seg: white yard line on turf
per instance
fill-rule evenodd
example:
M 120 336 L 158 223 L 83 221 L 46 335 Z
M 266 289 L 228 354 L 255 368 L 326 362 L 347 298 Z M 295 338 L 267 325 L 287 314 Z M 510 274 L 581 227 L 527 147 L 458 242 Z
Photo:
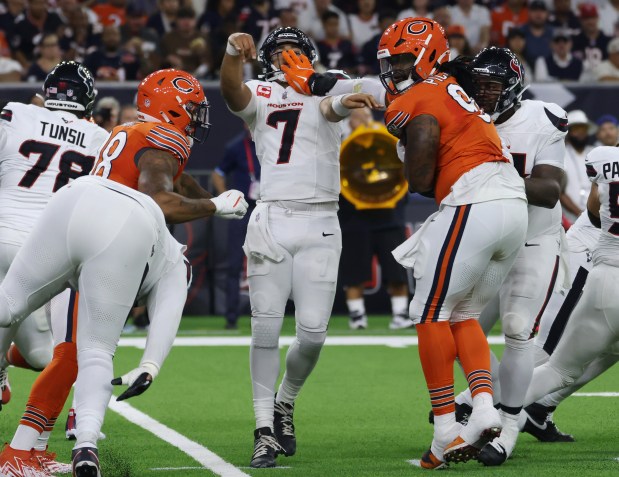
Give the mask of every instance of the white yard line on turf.
M 198 443 L 191 440 L 124 402 L 117 402 L 114 395 L 112 396 L 109 403 L 109 408 L 129 421 L 150 432 L 159 438 L 184 452 L 206 468 L 217 475 L 224 477 L 243 477 L 249 475 L 227 462 L 207 448 Z
M 325 345 L 330 346 L 384 346 L 398 348 L 418 345 L 418 340 L 417 336 L 334 336 L 332 337 L 327 337 Z M 251 336 L 233 337 L 209 336 L 204 336 L 200 337 L 177 337 L 174 342 L 174 346 L 195 347 L 208 347 L 231 346 L 248 347 L 251 342 Z M 144 349 L 146 341 L 146 337 L 122 337 L 118 346 L 133 347 Z M 490 336 L 487 341 L 492 345 L 499 344 L 504 344 L 504 336 Z M 291 345 L 295 337 L 293 336 L 282 336 L 280 339 L 280 346 L 287 346 Z
M 408 463 L 414 466 L 422 468 L 421 467 L 421 461 L 418 459 L 412 459 L 407 461 Z
M 587 393 L 574 393 L 573 396 L 580 397 L 619 397 L 619 392 L 591 392 Z

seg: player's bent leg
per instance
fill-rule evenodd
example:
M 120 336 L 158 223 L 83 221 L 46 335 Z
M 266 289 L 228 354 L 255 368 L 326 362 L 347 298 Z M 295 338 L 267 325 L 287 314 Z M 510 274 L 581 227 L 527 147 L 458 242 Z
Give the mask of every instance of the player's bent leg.
M 31 368 L 39 371 L 44 369 L 52 359 L 53 349 L 53 341 L 46 314 L 44 308 L 39 308 L 33 312 L 30 316 L 21 323 L 15 335 L 14 342 L 25 360 Z

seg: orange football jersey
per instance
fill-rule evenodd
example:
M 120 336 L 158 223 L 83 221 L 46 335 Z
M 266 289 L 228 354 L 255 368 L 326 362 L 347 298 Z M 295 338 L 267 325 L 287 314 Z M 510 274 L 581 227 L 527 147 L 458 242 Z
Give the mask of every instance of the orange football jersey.
M 426 114 L 436 118 L 440 128 L 440 142 L 436 167 L 435 194 L 436 203 L 440 203 L 449 193 L 452 186 L 464 173 L 485 162 L 510 162 L 503 156 L 500 138 L 489 116 L 483 113 L 472 99 L 467 96 L 463 89 L 454 78 L 445 74 L 437 74 L 414 86 L 404 94 L 395 98 L 385 113 L 385 123 L 390 132 L 400 138 L 409 121 L 418 116 Z
M 179 167 L 174 179 L 175 180 L 181 175 L 189 156 L 191 146 L 187 138 L 171 125 L 163 123 L 149 122 L 136 122 L 118 126 L 113 129 L 108 139 L 99 152 L 99 156 L 90 175 L 96 175 L 110 179 L 137 190 L 140 172 L 137 166 L 138 160 L 145 149 L 160 149 L 170 153 L 178 160 Z

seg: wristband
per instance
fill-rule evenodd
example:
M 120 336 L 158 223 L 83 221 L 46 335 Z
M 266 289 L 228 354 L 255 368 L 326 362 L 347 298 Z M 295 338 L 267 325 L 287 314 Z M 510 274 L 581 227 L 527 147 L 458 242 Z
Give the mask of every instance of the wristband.
M 226 52 L 228 55 L 233 56 L 239 56 L 240 54 L 240 52 L 228 41 L 227 43 Z
M 338 116 L 342 117 L 346 117 L 350 115 L 352 111 L 348 108 L 342 104 L 342 99 L 350 95 L 345 94 L 343 95 L 336 96 L 332 102 L 332 106 L 333 110 Z

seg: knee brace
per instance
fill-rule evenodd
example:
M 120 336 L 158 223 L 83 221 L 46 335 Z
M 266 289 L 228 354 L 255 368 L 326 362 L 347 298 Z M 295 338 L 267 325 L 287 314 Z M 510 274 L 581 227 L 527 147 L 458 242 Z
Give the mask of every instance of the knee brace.
M 279 345 L 279 339 L 282 323 L 283 325 L 283 317 L 274 317 L 254 316 L 252 319 L 252 346 L 259 348 L 277 348 Z
M 530 320 L 521 313 L 509 312 L 502 317 L 502 330 L 506 337 L 509 337 L 515 340 L 528 341 L 531 334 Z

